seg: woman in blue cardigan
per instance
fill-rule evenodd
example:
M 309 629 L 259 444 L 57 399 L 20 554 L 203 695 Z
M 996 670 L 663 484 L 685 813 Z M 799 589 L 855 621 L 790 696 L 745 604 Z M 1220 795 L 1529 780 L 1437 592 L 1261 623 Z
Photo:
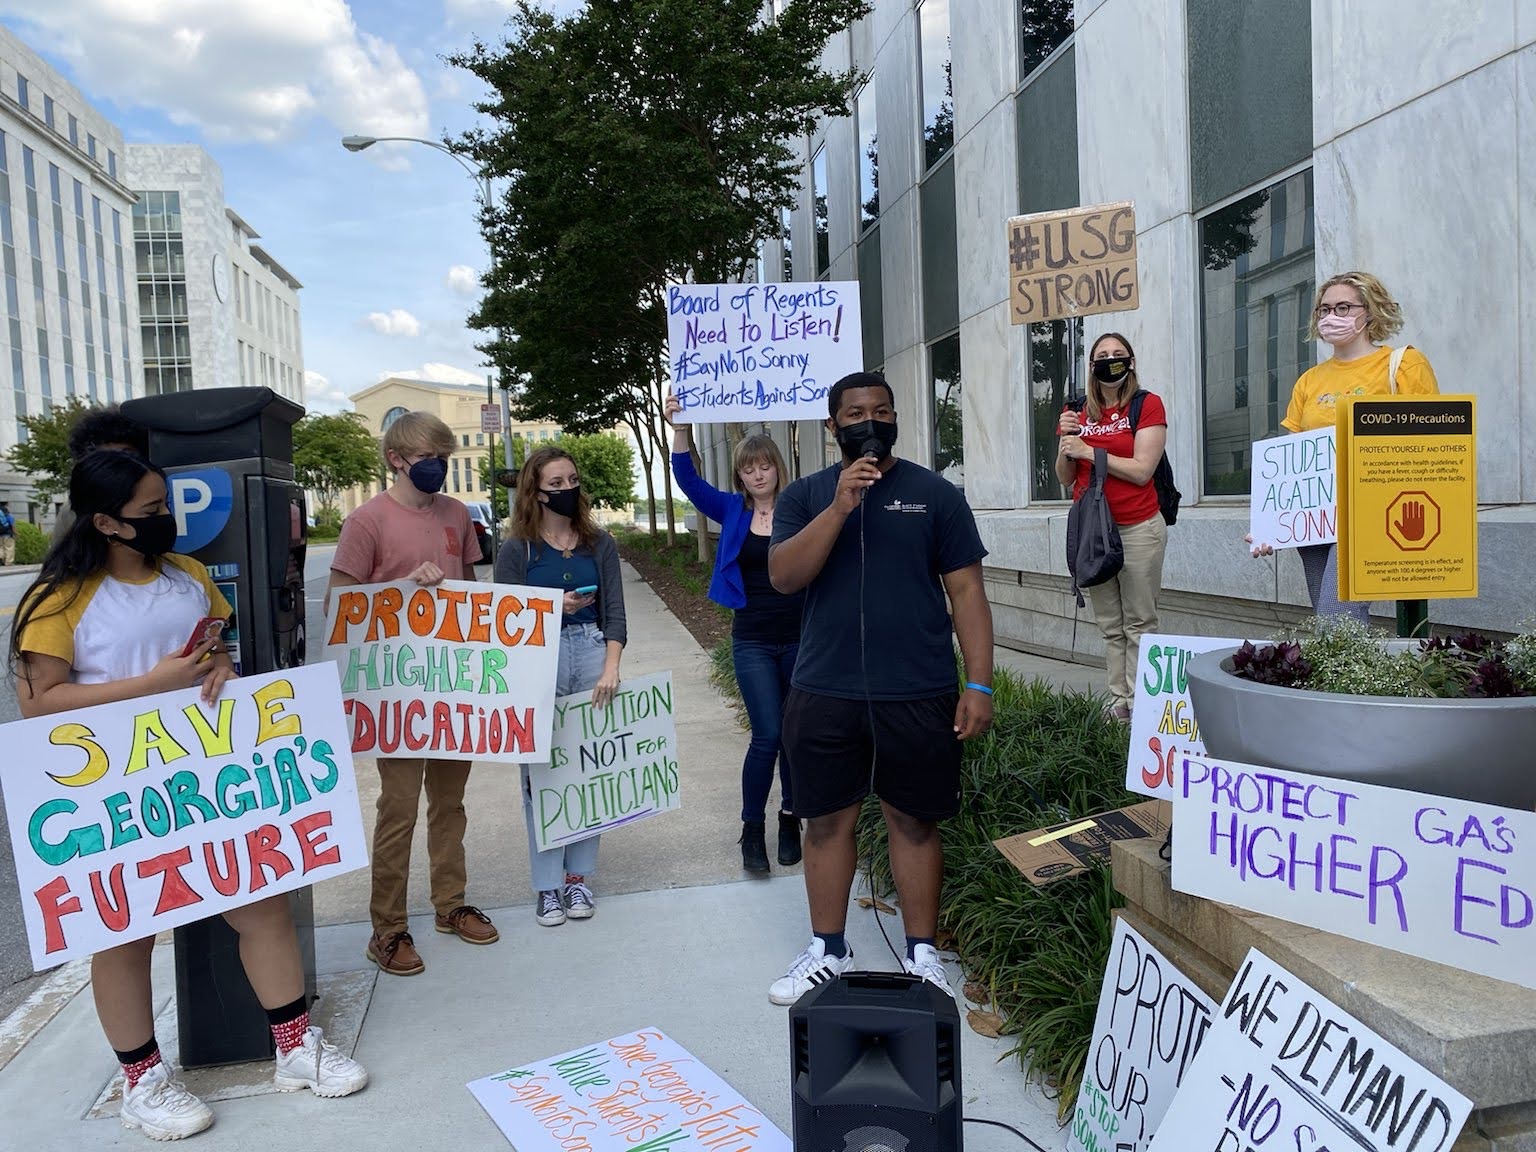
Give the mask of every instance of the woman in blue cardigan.
M 765 813 L 777 760 L 781 794 L 777 857 L 780 865 L 793 865 L 801 860 L 800 825 L 793 812 L 789 771 L 781 745 L 782 712 L 799 646 L 803 595 L 786 596 L 772 588 L 767 570 L 775 500 L 787 481 L 783 459 L 772 438 L 760 434 L 747 437 L 736 448 L 733 459 L 733 492 L 717 490 L 698 475 L 692 457 L 690 427 L 674 426 L 672 468 L 681 490 L 702 514 L 722 525 L 708 596 L 734 612 L 732 639 L 734 669 L 751 727 L 751 738 L 742 769 L 742 852 L 744 869 L 761 874 L 769 870 L 765 836 Z M 669 395 L 665 411 L 669 422 L 682 406 Z

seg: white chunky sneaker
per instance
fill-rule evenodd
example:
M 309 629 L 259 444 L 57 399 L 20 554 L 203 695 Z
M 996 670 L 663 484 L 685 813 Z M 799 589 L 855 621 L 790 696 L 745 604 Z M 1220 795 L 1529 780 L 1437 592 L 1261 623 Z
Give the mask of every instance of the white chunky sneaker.
M 324 1098 L 344 1097 L 360 1090 L 368 1083 L 368 1073 L 359 1063 L 342 1053 L 336 1046 L 325 1041 L 321 1028 L 311 1027 L 306 1031 L 302 1044 L 286 1053 L 278 1053 L 273 1081 L 279 1091 L 290 1092 L 308 1088 L 314 1095 Z
M 853 959 L 851 947 L 842 958 L 826 955 L 824 941 L 814 936 L 809 946 L 798 956 L 785 975 L 770 986 L 769 1000 L 776 1005 L 791 1006 L 813 988 L 834 980 L 851 967 Z
M 955 994 L 948 981 L 946 970 L 937 950 L 933 946 L 926 944 L 917 944 L 914 949 L 914 958 L 904 961 L 905 972 L 935 985 L 952 998 Z
M 210 1127 L 215 1119 L 212 1110 L 173 1076 L 169 1067 L 162 1063 L 148 1070 L 133 1088 L 125 1087 L 120 1114 L 121 1122 L 126 1129 L 140 1131 L 147 1137 L 155 1141 L 177 1140 L 192 1136 Z

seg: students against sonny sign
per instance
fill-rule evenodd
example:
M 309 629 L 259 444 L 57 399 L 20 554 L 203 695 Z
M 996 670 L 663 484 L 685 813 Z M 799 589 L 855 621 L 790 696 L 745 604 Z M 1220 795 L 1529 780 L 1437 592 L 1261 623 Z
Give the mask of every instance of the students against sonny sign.
M 235 672 L 217 636 L 206 639 L 184 657 L 181 653 L 196 625 L 207 616 L 228 619 L 232 611 L 197 560 L 169 553 L 177 534 L 163 473 L 135 454 L 101 449 L 86 456 L 72 470 L 69 495 L 75 519 L 68 533 L 51 548 L 36 580 L 21 601 L 10 648 L 20 711 L 30 718 L 201 685 L 203 702 L 212 704 Z M 213 1112 L 178 1081 L 162 1061 L 155 1036 L 150 967 L 154 936 L 97 953 L 92 959 L 92 988 L 99 1020 L 126 1076 L 121 1123 L 156 1140 L 177 1139 L 200 1132 L 213 1122 Z M 286 894 L 223 913 L 240 937 L 241 958 L 250 984 L 267 1013 L 277 1047 L 275 1082 L 282 1091 L 307 1087 L 321 1097 L 345 1096 L 367 1084 L 364 1068 L 335 1049 L 309 1021 L 302 963 Z
M 627 636 L 620 564 L 613 536 L 595 526 L 573 457 L 557 446 L 546 446 L 531 454 L 518 475 L 510 539 L 503 545 L 495 566 L 495 582 L 564 590 L 556 698 L 591 690 L 593 708 L 605 708 L 618 689 L 620 660 Z M 600 836 L 543 851 L 538 850 L 529 767 L 522 766 L 522 783 L 537 923 L 555 927 L 569 919 L 589 919 L 596 910 L 589 882 L 596 870 Z
M 1157 602 L 1167 541 L 1167 525 L 1161 512 L 1153 477 L 1166 445 L 1167 419 L 1163 402 L 1155 393 L 1145 393 L 1134 432 L 1130 422 L 1132 398 L 1141 390 L 1135 367 L 1135 354 L 1128 341 L 1117 333 L 1105 333 L 1095 341 L 1090 352 L 1090 378 L 1081 412 L 1068 408 L 1061 414 L 1059 449 L 1055 467 L 1057 478 L 1079 498 L 1090 482 L 1096 448 L 1106 449 L 1108 474 L 1103 490 L 1123 543 L 1124 566 L 1115 578 L 1087 589 L 1097 624 L 1104 638 L 1111 716 L 1129 721 L 1134 695 L 1140 636 L 1158 629 Z
M 776 502 L 787 480 L 784 462 L 775 442 L 763 433 L 745 437 L 733 453 L 733 492 L 720 491 L 699 477 L 691 457 L 691 428 L 684 424 L 674 428 L 672 469 L 682 491 L 704 515 L 722 525 L 709 592 L 711 600 L 733 610 L 732 649 L 734 671 L 748 715 L 752 735 L 742 768 L 742 867 L 757 874 L 769 871 L 765 837 L 765 813 L 777 759 L 780 782 L 777 859 L 788 867 L 801 861 L 800 823 L 793 813 L 791 776 L 781 739 L 783 709 L 799 648 L 804 594 L 787 596 L 774 589 L 768 576 L 768 555 Z M 682 409 L 678 400 L 669 394 L 665 411 L 669 421 Z
M 1310 336 L 1331 345 L 1332 357 L 1307 370 L 1294 384 L 1283 427 L 1293 433 L 1335 426 L 1338 402 L 1341 398 L 1391 394 L 1438 394 L 1438 383 L 1426 357 L 1410 346 L 1404 347 L 1394 380 L 1391 364 L 1393 350 L 1382 343 L 1403 328 L 1402 310 L 1378 278 L 1367 272 L 1355 271 L 1334 276 L 1320 285 L 1312 315 Z M 1344 615 L 1368 624 L 1369 602 L 1339 602 L 1336 545 L 1331 543 L 1299 547 L 1311 605 L 1317 615 Z M 1273 548 L 1263 544 L 1253 550 L 1253 556 L 1272 554 Z
M 411 848 L 422 791 L 427 795 L 428 851 L 436 931 L 480 946 L 497 942 L 500 933 L 480 908 L 466 904 L 467 874 L 464 845 L 466 823 L 464 795 L 471 764 L 465 761 L 381 757 L 376 761 L 381 781 L 372 854 L 371 937 L 365 954 L 385 973 L 406 976 L 422 973 L 425 966 L 408 929 L 407 900 Z M 346 518 L 332 561 L 330 588 L 405 580 L 430 588 L 446 580 L 475 580 L 472 564 L 481 555 L 466 505 L 440 493 L 457 440 L 446 424 L 427 412 L 401 414 L 384 432 L 381 451 L 394 478 L 392 486 Z

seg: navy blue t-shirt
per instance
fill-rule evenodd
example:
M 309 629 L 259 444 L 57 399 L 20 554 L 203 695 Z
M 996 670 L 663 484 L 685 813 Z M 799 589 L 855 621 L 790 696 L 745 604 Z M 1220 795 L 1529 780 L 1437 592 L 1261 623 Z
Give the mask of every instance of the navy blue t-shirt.
M 987 555 L 968 504 L 954 485 L 926 468 L 900 459 L 868 491 L 862 506 L 848 517 L 820 573 L 807 588 L 800 647 L 792 684 L 803 691 L 836 698 L 857 699 L 868 698 L 886 700 L 924 699 L 953 692 L 958 688 L 952 629 L 941 576 L 979 562 Z M 838 464 L 791 483 L 779 496 L 774 511 L 773 544 L 795 536 L 833 502 L 842 465 Z M 860 651 L 861 568 L 863 573 L 864 653 Z M 865 525 L 861 562 L 860 525 Z
M 528 586 L 558 589 L 564 592 L 573 592 L 578 588 L 599 585 L 597 564 L 590 550 L 585 547 L 578 547 L 569 558 L 542 541 L 529 547 L 530 557 L 525 581 Z M 595 599 L 591 604 L 573 613 L 564 614 L 561 625 L 595 623 L 598 618 Z

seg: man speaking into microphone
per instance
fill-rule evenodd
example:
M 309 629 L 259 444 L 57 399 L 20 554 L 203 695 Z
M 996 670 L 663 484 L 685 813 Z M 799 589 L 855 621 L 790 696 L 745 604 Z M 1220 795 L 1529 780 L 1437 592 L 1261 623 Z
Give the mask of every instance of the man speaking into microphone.
M 872 790 L 881 802 L 905 930 L 907 971 L 952 993 L 935 947 L 943 858 L 937 824 L 959 810 L 962 742 L 986 731 L 992 721 L 992 621 L 982 579 L 983 547 L 970 509 L 958 489 L 931 470 L 891 455 L 898 429 L 893 390 L 880 375 L 860 372 L 840 379 L 830 390 L 828 427 L 844 453 L 841 462 L 792 483 L 777 499 L 769 561 L 770 581 L 783 594 L 805 591 L 802 639 L 783 719 L 783 746 L 791 774 L 795 815 L 805 820 L 804 865 L 813 939 L 770 990 L 771 1002 L 786 1005 L 853 966 L 844 933 L 856 861 L 855 827 L 861 804 Z M 965 676 L 957 678 L 952 648 L 958 636 Z

